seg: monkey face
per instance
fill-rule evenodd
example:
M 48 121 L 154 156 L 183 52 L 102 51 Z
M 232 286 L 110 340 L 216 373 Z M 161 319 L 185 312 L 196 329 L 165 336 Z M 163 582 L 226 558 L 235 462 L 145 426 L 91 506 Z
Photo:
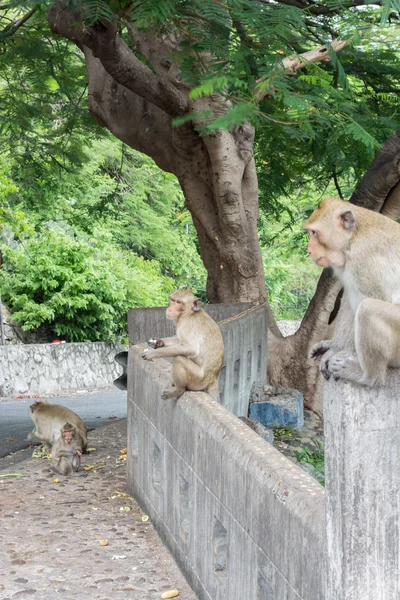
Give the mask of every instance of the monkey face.
M 347 203 L 334 198 L 327 198 L 321 202 L 318 207 L 304 224 L 304 228 L 308 231 L 310 237 L 308 245 L 308 253 L 311 259 L 318 265 L 324 268 L 329 266 L 336 267 L 343 267 L 345 263 L 345 252 L 349 246 L 349 242 L 353 234 L 353 229 L 355 225 L 355 220 L 352 211 L 348 209 Z
M 62 436 L 63 440 L 66 444 L 71 445 L 74 441 L 75 435 L 76 433 L 74 428 L 67 427 L 69 428 L 64 427 L 62 431 Z
M 167 319 L 177 321 L 181 317 L 190 313 L 191 311 L 196 312 L 200 310 L 199 301 L 192 293 L 189 288 L 186 288 L 182 290 L 177 290 L 171 294 L 169 301 L 169 305 L 166 312 Z
M 319 266 L 324 268 L 330 266 L 327 257 L 327 251 L 325 246 L 319 241 L 318 236 L 318 231 L 310 229 L 308 230 L 310 237 L 307 248 L 308 253 L 311 259 Z

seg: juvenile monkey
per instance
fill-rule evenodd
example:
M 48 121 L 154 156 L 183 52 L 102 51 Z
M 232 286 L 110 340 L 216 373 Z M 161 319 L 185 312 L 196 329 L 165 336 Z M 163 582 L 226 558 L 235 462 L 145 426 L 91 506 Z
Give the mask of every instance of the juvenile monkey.
M 40 401 L 36 401 L 30 407 L 30 416 L 35 425 L 34 429 L 28 436 L 28 440 L 35 438 L 49 445 L 55 444 L 60 439 L 62 427 L 68 422 L 76 428 L 76 440 L 80 447 L 85 450 L 87 446 L 87 431 L 85 425 L 78 415 L 68 408 L 58 404 L 52 404 Z
M 176 321 L 176 337 L 152 340 L 148 342 L 150 349 L 146 349 L 141 355 L 145 360 L 170 357 L 174 357 L 172 368 L 173 385 L 164 391 L 162 395 L 162 399 L 177 399 L 187 390 L 208 392 L 213 399 L 219 400 L 218 377 L 224 363 L 224 346 L 222 336 L 218 326 L 213 319 L 200 308 L 198 299 L 194 296 L 189 288 L 172 292 L 166 313 L 167 319 Z
M 65 423 L 62 428 L 60 437 L 53 446 L 51 452 L 53 468 L 59 473 L 67 476 L 77 472 L 80 468 L 81 460 L 82 448 L 78 441 L 80 436 L 77 435 L 76 427 L 69 423 Z
M 311 357 L 322 362 L 320 368 L 325 378 L 342 379 L 369 386 L 385 384 L 388 367 L 400 367 L 400 226 L 385 216 L 334 198 L 325 198 L 304 225 L 309 234 L 308 252 L 312 260 L 321 267 L 331 267 L 343 284 L 346 298 L 341 321 L 332 340 L 321 341 L 312 348 Z

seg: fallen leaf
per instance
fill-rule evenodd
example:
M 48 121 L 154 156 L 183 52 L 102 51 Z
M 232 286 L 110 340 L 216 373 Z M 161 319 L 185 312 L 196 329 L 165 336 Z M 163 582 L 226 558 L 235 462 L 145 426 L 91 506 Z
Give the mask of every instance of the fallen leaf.
M 177 590 L 170 590 L 161 594 L 161 598 L 164 599 L 169 599 L 177 597 L 181 593 Z
M 109 545 L 109 541 L 105 539 L 104 540 L 100 540 L 99 542 L 101 546 L 107 546 Z
M 5 474 L 1 474 L 0 477 L 0 478 L 7 477 L 24 477 L 24 474 L 20 473 L 9 473 Z
M 59 480 L 60 479 L 56 478 L 52 481 L 57 484 L 58 482 L 59 484 Z
M 122 448 L 120 451 L 121 454 L 127 454 L 127 448 Z

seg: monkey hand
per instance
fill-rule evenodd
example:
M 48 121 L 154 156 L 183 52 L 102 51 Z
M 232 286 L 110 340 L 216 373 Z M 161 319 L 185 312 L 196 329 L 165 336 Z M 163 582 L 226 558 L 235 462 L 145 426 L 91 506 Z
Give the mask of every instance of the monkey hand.
M 310 358 L 316 360 L 321 360 L 322 356 L 327 352 L 332 349 L 333 344 L 333 340 L 322 340 L 322 341 L 318 343 L 313 345 L 310 352 Z
M 147 342 L 149 347 L 153 349 L 156 349 L 165 345 L 163 341 L 164 340 L 159 339 L 149 338 L 151 339 Z
M 155 350 L 151 349 L 146 349 L 141 353 L 141 357 L 145 360 L 151 360 L 154 358 L 155 354 Z

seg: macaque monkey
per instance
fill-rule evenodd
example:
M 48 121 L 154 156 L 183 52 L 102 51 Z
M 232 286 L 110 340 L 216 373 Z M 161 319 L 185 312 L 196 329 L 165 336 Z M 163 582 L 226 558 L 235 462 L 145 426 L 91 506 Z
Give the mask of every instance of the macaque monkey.
M 334 198 L 325 198 L 304 225 L 309 234 L 308 252 L 312 260 L 321 267 L 332 267 L 344 287 L 345 304 L 333 340 L 322 341 L 312 347 L 311 357 L 321 361 L 320 369 L 325 378 L 342 379 L 369 386 L 385 384 L 388 367 L 400 367 L 400 225 L 385 216 Z
M 187 390 L 208 392 L 213 399 L 219 400 L 218 377 L 224 363 L 224 346 L 222 336 L 218 326 L 215 322 L 199 305 L 199 300 L 194 296 L 189 288 L 172 292 L 166 313 L 167 319 L 176 321 L 176 337 L 149 340 L 150 349 L 146 349 L 141 355 L 146 361 L 159 358 L 173 357 L 172 373 L 173 385 L 164 391 L 162 395 L 162 399 L 178 399 Z
M 61 434 L 56 443 L 52 446 L 51 453 L 53 469 L 63 475 L 68 476 L 75 473 L 79 470 L 81 462 L 82 447 L 78 441 L 81 440 L 81 436 L 77 435 L 76 427 L 66 422 L 61 429 Z
M 77 443 L 82 449 L 82 451 L 86 450 L 87 444 L 87 431 L 85 425 L 78 415 L 68 408 L 58 404 L 52 404 L 40 401 L 36 401 L 30 407 L 30 416 L 35 425 L 34 429 L 28 436 L 28 440 L 35 438 L 51 446 L 57 442 L 61 435 L 62 428 L 67 422 L 74 426 L 76 430 L 76 439 Z

